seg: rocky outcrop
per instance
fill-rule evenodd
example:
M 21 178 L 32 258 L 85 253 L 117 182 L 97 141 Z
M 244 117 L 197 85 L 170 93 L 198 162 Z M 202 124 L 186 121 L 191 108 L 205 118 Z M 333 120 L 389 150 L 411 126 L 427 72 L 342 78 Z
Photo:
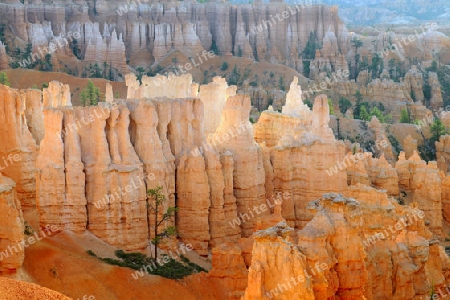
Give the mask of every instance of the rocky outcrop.
M 442 135 L 444 136 L 440 136 L 439 141 L 435 142 L 436 148 L 436 155 L 438 163 L 440 163 L 440 168 L 445 174 L 449 170 L 450 170 L 450 135 Z
M 403 148 L 405 153 L 406 159 L 407 159 L 413 155 L 414 151 L 417 152 L 418 152 L 417 144 L 417 140 L 413 139 L 410 134 L 403 140 Z
M 298 117 L 302 117 L 307 122 L 311 122 L 312 117 L 312 113 L 307 105 L 303 103 L 302 94 L 302 90 L 300 85 L 298 85 L 298 78 L 294 77 L 293 81 L 290 86 L 290 89 L 286 96 L 286 104 L 283 106 L 282 111 L 283 114 Z
M 369 186 L 371 185 L 371 181 L 366 168 L 364 158 L 368 158 L 362 152 L 358 152 L 358 154 L 354 154 L 348 153 L 344 160 L 346 162 L 350 162 L 346 169 L 347 173 L 347 182 L 348 186 L 353 185 L 361 184 Z M 359 157 L 364 159 L 358 159 L 359 154 Z
M 218 279 L 223 287 L 230 293 L 227 296 L 231 299 L 240 299 L 247 286 L 247 278 L 248 272 L 242 256 L 242 251 L 240 247 L 230 242 L 220 244 L 220 245 L 212 249 L 212 269 L 208 274 L 209 277 Z
M 384 126 L 379 121 L 376 116 L 372 116 L 371 120 L 368 124 L 369 127 L 373 132 L 375 136 L 375 143 L 374 154 L 378 157 L 384 155 L 385 159 L 391 164 L 394 164 L 396 160 L 395 154 L 392 146 L 386 134 Z
M 43 104 L 44 108 L 49 108 L 53 107 L 55 108 L 61 106 L 72 106 L 71 99 L 71 95 L 70 88 L 68 84 L 64 84 L 57 81 L 53 81 L 49 83 L 48 88 L 43 89 Z
M 438 237 L 442 237 L 442 202 L 441 197 L 442 191 L 441 182 L 443 175 L 437 167 L 436 162 L 430 161 L 426 167 L 418 168 L 414 171 L 411 181 L 411 188 L 414 192 L 413 197 L 413 201 L 418 204 L 418 207 L 425 212 L 425 221 L 433 233 Z
M 424 99 L 423 88 L 423 78 L 422 74 L 417 68 L 414 64 L 411 68 L 405 75 L 404 81 L 407 87 L 411 94 L 411 98 L 413 98 L 413 100 L 423 104 Z
M 235 96 L 235 93 L 231 94 L 226 93 L 229 88 L 225 78 L 215 77 L 212 82 L 206 85 L 200 85 L 199 97 L 204 105 L 204 124 L 205 136 L 207 137 L 215 132 L 221 120 L 222 112 L 228 97 Z
M 63 125 L 69 126 L 74 123 L 72 111 L 63 124 L 64 112 L 52 109 L 46 109 L 44 112 L 46 134 L 41 144 L 39 155 L 36 164 L 37 171 L 36 178 L 36 188 L 37 206 L 40 216 L 40 220 L 41 226 L 51 225 L 55 226 L 60 230 L 71 230 L 77 233 L 82 233 L 86 228 L 87 219 L 86 208 L 86 198 L 84 197 L 85 185 L 85 175 L 81 161 L 81 154 L 78 135 L 74 130 L 66 131 L 65 140 L 64 145 L 62 133 Z
M 283 136 L 271 153 L 271 161 L 273 166 L 274 190 L 288 192 L 291 196 L 289 200 L 282 201 L 282 214 L 289 225 L 301 229 L 312 217 L 306 210 L 307 203 L 318 197 L 325 191 L 341 191 L 347 189 L 347 175 L 344 169 L 338 167 L 345 157 L 345 144 L 335 140 L 332 131 L 328 126 L 329 118 L 329 108 L 326 96 L 318 96 L 315 101 L 308 132 L 299 135 L 294 138 L 288 135 Z
M 443 101 L 441 87 L 436 73 L 430 71 L 429 76 L 428 83 L 431 89 L 430 107 L 434 109 L 439 109 L 437 108 L 443 107 Z
M 20 90 L 21 97 L 25 99 L 25 103 L 24 114 L 27 121 L 27 125 L 29 130 L 37 145 L 39 145 L 43 138 L 45 133 L 44 127 L 44 119 L 42 111 L 43 110 L 42 95 L 41 91 L 34 89 L 30 89 L 26 90 Z
M 223 209 L 216 212 L 215 208 L 222 203 L 216 203 L 218 199 L 210 199 L 210 188 L 208 180 L 208 174 L 206 170 L 206 164 L 203 156 L 194 156 L 190 153 L 181 157 L 177 166 L 177 191 L 178 195 L 177 202 L 177 206 L 180 210 L 177 215 L 178 220 L 178 229 L 180 237 L 185 243 L 189 243 L 193 245 L 194 250 L 201 255 L 207 256 L 209 243 L 212 234 L 214 234 L 214 244 L 218 241 L 223 240 L 224 236 L 223 228 L 224 214 Z M 213 166 L 214 157 L 216 164 L 219 158 L 210 156 L 210 163 L 209 168 L 210 174 L 215 171 Z M 211 200 L 214 201 L 214 205 L 211 209 L 211 225 L 209 216 Z M 210 225 L 213 226 L 211 234 L 210 231 Z M 214 187 L 220 190 L 220 185 Z M 222 191 L 219 196 L 224 196 Z M 219 184 L 223 184 L 222 180 Z
M 192 86 L 198 86 L 192 82 L 192 74 L 186 74 L 179 76 L 172 74 L 168 76 L 160 75 L 159 74 L 155 77 L 148 77 L 144 75 L 142 79 L 142 83 L 141 85 L 134 74 L 131 73 L 125 76 L 126 80 L 126 84 L 128 88 L 127 93 L 127 99 L 154 98 L 161 98 L 166 97 L 170 99 L 183 98 L 187 98 L 198 97 Z
M 381 190 L 386 190 L 389 196 L 399 196 L 399 189 L 398 184 L 399 180 L 397 172 L 395 168 L 390 165 L 382 154 L 379 159 L 368 157 L 367 161 L 368 163 L 369 175 L 372 185 L 377 188 Z
M 122 33 L 117 33 L 114 28 L 111 32 L 105 23 L 105 29 L 102 36 L 100 32 L 98 23 L 86 23 L 84 26 L 84 30 L 79 33 L 85 35 L 83 40 L 85 41 L 86 45 L 84 57 L 85 61 L 90 63 L 107 62 L 110 66 L 119 70 L 119 72 L 125 73 L 127 70 L 127 65 L 125 53 L 125 45 L 122 37 Z
M 0 261 L 0 272 L 12 272 L 19 268 L 22 264 L 24 259 L 24 247 L 22 243 L 24 239 L 24 221 L 20 203 L 17 197 L 14 181 L 0 173 L 0 211 L 2 212 L 2 216 L 0 224 L 0 250 L 1 254 Z
M 125 249 L 141 249 L 146 246 L 148 236 L 146 195 L 142 180 L 144 179 L 142 165 L 131 144 L 128 131 L 130 112 L 124 104 L 112 106 L 107 104 L 98 107 L 80 108 L 64 108 L 46 110 L 46 135 L 42 143 L 37 165 L 38 171 L 38 206 L 42 225 L 50 224 L 77 232 L 83 232 L 86 228 L 110 244 Z
M 252 128 L 248 118 L 250 110 L 250 98 L 245 95 L 237 95 L 228 98 L 223 111 L 221 122 L 215 133 L 209 139 L 209 144 L 214 144 L 217 151 L 221 154 L 228 152 L 232 153 L 234 160 L 234 194 L 236 198 L 238 215 L 242 217 L 246 215 L 249 220 L 241 224 L 242 234 L 245 238 L 249 236 L 253 233 L 253 228 L 256 221 L 255 218 L 251 218 L 249 214 L 254 208 L 259 206 L 264 203 L 265 195 L 265 176 L 262 151 L 258 144 L 254 141 Z M 262 212 L 261 216 L 268 215 L 268 211 Z M 220 142 L 213 143 L 216 141 L 224 141 Z
M 348 299 L 379 299 L 383 298 L 400 299 L 428 296 L 432 284 L 436 287 L 444 285 L 449 259 L 445 255 L 441 255 L 443 249 L 431 242 L 432 235 L 424 226 L 423 214 L 420 210 L 406 206 L 400 206 L 391 200 L 382 192 L 363 186 L 354 186 L 349 189 L 348 194 L 353 199 L 331 194 L 325 195 L 320 199 L 311 203 L 309 207 L 317 212 L 314 218 L 303 230 L 298 232 L 300 249 L 306 255 L 309 265 L 320 266 L 323 262 L 326 284 L 319 282 L 314 290 L 317 299 L 325 299 L 333 295 Z M 438 260 L 444 267 L 437 271 L 440 275 L 436 277 L 432 267 Z M 431 277 L 438 279 L 432 283 L 423 279 Z M 348 264 L 352 265 L 351 271 L 347 268 Z
M 169 207 L 178 206 L 177 227 L 181 239 L 192 244 L 194 249 L 201 255 L 208 255 L 210 249 L 226 240 L 237 241 L 241 236 L 239 227 L 231 226 L 237 218 L 237 207 L 234 192 L 236 183 L 234 173 L 236 156 L 230 151 L 225 150 L 218 154 L 211 145 L 218 148 L 221 143 L 213 142 L 207 143 L 203 134 L 203 104 L 200 99 L 179 99 L 157 98 L 152 100 L 140 99 L 129 99 L 125 102 L 107 102 L 95 107 L 76 108 L 59 106 L 45 110 L 46 135 L 42 143 L 38 160 L 38 206 L 42 225 L 54 225 L 61 229 L 68 229 L 78 233 L 87 229 L 110 244 L 129 250 L 145 248 L 148 238 L 154 235 L 154 215 L 147 205 L 155 200 L 146 194 L 146 190 L 161 186 L 167 201 L 163 205 L 163 211 Z M 249 106 L 240 104 L 242 114 L 228 116 L 224 120 L 232 121 L 238 116 L 240 123 L 239 127 L 223 125 L 224 136 L 240 139 L 244 137 L 244 144 L 253 143 L 251 128 L 248 121 Z M 191 92 L 191 76 L 180 78 L 180 86 Z M 240 142 L 235 143 L 244 158 L 247 148 L 239 148 Z M 138 86 L 138 94 L 147 92 L 146 86 Z M 129 84 L 129 91 L 135 92 L 135 85 Z M 66 103 L 63 98 L 54 103 Z M 169 221 L 162 226 L 169 226 L 174 224 Z M 255 143 L 253 147 L 257 152 L 259 148 Z M 261 187 L 264 193 L 264 180 Z M 264 176 L 264 168 L 260 172 Z
M 106 102 L 112 102 L 114 101 L 114 97 L 112 85 L 108 82 L 106 84 L 105 101 Z
M 305 122 L 301 119 L 296 117 L 283 114 L 273 111 L 268 110 L 263 112 L 254 127 L 255 134 L 254 135 L 255 141 L 259 143 L 265 143 L 266 146 L 271 148 L 277 145 L 283 136 L 291 136 L 293 137 L 305 132 L 306 130 L 304 126 Z M 309 115 L 311 112 L 309 109 Z M 311 121 L 310 118 L 309 125 Z
M 443 217 L 448 223 L 450 220 L 450 176 L 448 175 L 443 179 L 442 180 L 442 209 Z
M 285 222 L 265 230 L 254 233 L 254 241 L 252 255 L 252 263 L 248 271 L 248 286 L 246 290 L 243 299 L 247 300 L 256 299 L 300 299 L 311 300 L 315 299 L 313 289 L 313 284 L 307 270 L 307 264 L 305 255 L 299 250 L 297 246 L 290 241 L 289 236 L 293 229 L 287 226 Z
M 20 91 L 16 90 L 0 84 L 0 98 L 4 104 L 0 108 L 0 121 L 2 125 L 0 128 L 0 157 L 2 158 L 0 162 L 0 171 L 5 175 L 11 178 L 16 184 L 16 188 L 17 196 L 24 210 L 29 208 L 35 206 L 36 196 L 35 169 L 37 150 L 37 143 L 42 137 L 44 130 L 42 126 L 42 115 L 33 120 L 31 111 L 40 109 L 41 105 L 40 100 L 42 95 L 38 90 Z M 27 114 L 27 103 L 29 109 Z M 36 138 L 35 141 L 32 132 Z

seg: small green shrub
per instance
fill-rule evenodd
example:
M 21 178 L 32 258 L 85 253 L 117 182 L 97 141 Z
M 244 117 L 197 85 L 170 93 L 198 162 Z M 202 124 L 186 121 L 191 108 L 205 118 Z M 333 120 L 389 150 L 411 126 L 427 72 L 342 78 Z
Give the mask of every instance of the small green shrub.
M 220 68 L 221 71 L 224 71 L 228 70 L 229 66 L 230 65 L 226 62 L 223 62 Z
M 150 274 L 160 276 L 171 279 L 179 279 L 192 274 L 202 272 L 207 272 L 206 270 L 192 262 L 182 255 L 180 256 L 181 262 L 165 254 L 158 260 L 162 261 L 167 260 L 166 256 L 169 258 L 167 263 L 159 265 L 156 260 L 141 253 L 127 253 L 121 250 L 115 251 L 115 255 L 120 259 L 108 258 L 100 258 L 92 251 L 88 249 L 87 254 L 98 258 L 103 262 L 121 267 L 127 267 L 134 270 L 145 270 L 149 273 L 147 266 L 158 266 L 151 269 Z

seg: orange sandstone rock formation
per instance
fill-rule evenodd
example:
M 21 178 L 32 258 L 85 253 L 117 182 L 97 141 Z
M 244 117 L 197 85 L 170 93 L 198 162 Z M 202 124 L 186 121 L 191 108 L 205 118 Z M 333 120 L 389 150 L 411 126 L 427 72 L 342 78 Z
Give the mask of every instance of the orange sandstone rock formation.
M 289 239 L 289 235 L 293 229 L 287 226 L 285 222 L 279 224 L 266 230 L 259 231 L 255 233 L 252 255 L 252 263 L 249 269 L 248 276 L 248 286 L 242 299 L 246 300 L 259 299 L 300 299 L 311 300 L 315 299 L 313 289 L 313 285 L 307 270 L 307 264 L 305 255 Z
M 24 247 L 21 243 L 24 239 L 24 221 L 20 202 L 17 198 L 16 189 L 16 185 L 14 181 L 0 173 L 0 210 L 2 213 L 2 217 L 0 223 L 0 272 L 12 272 L 19 268 L 22 264 L 24 259 Z
M 37 90 L 20 91 L 0 84 L 0 98 L 4 104 L 0 108 L 0 141 L 0 156 L 1 160 L 0 165 L 0 171 L 5 175 L 13 179 L 16 184 L 17 195 L 23 208 L 26 209 L 35 206 L 36 191 L 35 176 L 35 169 L 37 150 L 37 144 L 40 140 L 44 131 L 42 120 L 42 115 L 35 118 L 36 114 L 32 111 L 38 112 L 42 106 L 40 101 L 41 97 L 41 92 Z
M 253 136 L 252 128 L 248 120 L 250 109 L 250 98 L 245 95 L 236 95 L 228 99 L 223 110 L 222 118 L 219 126 L 215 133 L 209 139 L 210 142 L 223 140 L 223 142 L 215 144 L 215 149 L 221 154 L 227 151 L 233 154 L 234 162 L 234 180 L 233 184 L 237 205 L 237 211 L 240 216 L 250 213 L 254 208 L 259 206 L 264 203 L 265 195 L 265 175 L 263 161 L 263 156 L 261 147 L 254 141 Z M 248 222 L 241 223 L 242 235 L 246 237 L 250 236 L 253 232 L 253 227 L 255 223 L 255 218 L 249 218 Z M 261 216 L 268 215 L 268 211 L 262 212 Z

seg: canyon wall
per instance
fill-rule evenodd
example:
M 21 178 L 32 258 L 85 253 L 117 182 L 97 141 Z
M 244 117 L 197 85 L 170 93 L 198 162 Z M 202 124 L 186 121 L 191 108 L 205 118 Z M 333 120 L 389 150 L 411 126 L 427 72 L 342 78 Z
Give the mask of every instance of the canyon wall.
M 437 241 L 442 238 L 443 216 L 448 217 L 448 180 L 434 162 L 423 162 L 414 150 L 408 161 L 401 152 L 394 168 L 384 156 L 393 154 L 384 150 L 379 159 L 360 151 L 348 152 L 352 147 L 336 139 L 330 127 L 329 105 L 326 95 L 316 97 L 312 111 L 304 104 L 297 81 L 293 81 L 282 113 L 267 110 L 253 127 L 249 122 L 250 99 L 216 79 L 225 102 L 222 108 L 207 106 L 201 100 L 212 101 L 213 97 L 193 82 L 190 75 L 169 79 L 179 88 L 174 91 L 152 91 L 145 80 L 141 85 L 132 76 L 128 78 L 128 99 L 109 102 L 90 107 L 71 107 L 68 86 L 54 82 L 43 94 L 36 90 L 20 91 L 0 86 L 6 104 L 2 114 L 5 125 L 0 132 L 9 147 L 19 147 L 18 157 L 34 149 L 34 161 L 23 159 L 5 169 L 11 174 L 20 174 L 23 169 L 36 176 L 36 201 L 41 227 L 52 225 L 58 230 L 70 230 L 78 234 L 88 230 L 109 244 L 125 250 L 139 250 L 147 247 L 149 238 L 154 236 L 154 215 L 149 208 L 155 199 L 145 191 L 161 186 L 166 200 L 163 210 L 177 205 L 176 224 L 180 241 L 192 244 L 195 251 L 206 258 L 212 250 L 217 270 L 211 276 L 225 280 L 232 290 L 246 299 L 263 296 L 290 284 L 283 279 L 297 278 L 297 286 L 280 294 L 309 299 L 326 299 L 335 295 L 346 299 L 415 298 L 427 295 L 432 286 L 442 287 L 447 279 L 450 262 Z M 411 195 L 412 205 L 399 205 L 396 199 L 401 191 Z M 11 202 L 14 183 L 6 178 L 4 198 Z M 375 119 L 371 124 L 379 141 L 386 138 Z M 233 261 L 233 270 L 226 271 L 217 266 L 217 261 Z M 250 266 L 246 288 L 243 282 L 243 262 Z M 17 201 L 7 209 L 14 216 L 21 214 Z M 4 237 L 5 244 L 23 237 L 15 233 Z M 220 115 L 220 123 L 204 121 Z M 216 128 L 207 138 L 204 123 L 211 129 Z M 4 153 L 15 153 L 14 148 L 3 148 Z M 241 248 L 227 246 L 224 242 L 234 243 Z M 23 177 L 17 177 L 17 183 L 25 184 Z M 270 204 L 282 192 L 283 197 Z M 164 226 L 174 225 L 170 220 Z M 285 221 L 271 229 L 266 228 Z
M 337 69 L 347 64 L 335 59 L 342 53 L 346 54 L 351 47 L 349 35 L 338 15 L 337 7 L 321 5 L 313 5 L 308 2 L 302 4 L 290 5 L 280 2 L 272 2 L 267 4 L 260 2 L 236 6 L 226 2 L 209 2 L 202 4 L 194 1 L 170 2 L 146 1 L 137 6 L 124 1 L 107 2 L 103 1 L 65 1 L 65 3 L 39 4 L 4 3 L 0 4 L 0 19 L 4 20 L 11 26 L 11 30 L 23 44 L 31 43 L 34 50 L 38 51 L 52 45 L 56 45 L 58 55 L 75 58 L 75 54 L 88 63 L 105 63 L 125 75 L 127 67 L 127 58 L 133 64 L 146 66 L 165 57 L 170 51 L 177 50 L 196 60 L 198 54 L 205 50 L 215 49 L 220 56 L 229 53 L 258 60 L 286 64 L 297 70 L 302 72 L 302 62 L 298 55 L 305 47 L 311 33 L 325 45 L 324 54 L 330 64 Z M 0 49 L 0 63 L 3 56 Z

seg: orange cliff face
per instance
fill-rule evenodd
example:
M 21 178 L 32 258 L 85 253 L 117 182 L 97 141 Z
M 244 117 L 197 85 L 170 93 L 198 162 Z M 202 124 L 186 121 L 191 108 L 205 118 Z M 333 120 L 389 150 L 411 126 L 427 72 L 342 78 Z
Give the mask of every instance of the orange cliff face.
M 425 164 L 415 152 L 407 161 L 403 152 L 393 168 L 385 157 L 387 150 L 374 159 L 371 153 L 346 154 L 347 145 L 335 138 L 330 126 L 328 99 L 323 95 L 317 97 L 312 110 L 304 105 L 298 83 L 294 80 L 283 114 L 267 110 L 253 127 L 249 122 L 250 100 L 247 95 L 235 95 L 235 89 L 218 79 L 206 88 L 193 83 L 190 75 L 169 78 L 158 91 L 154 79 L 146 78 L 141 86 L 132 75 L 127 77 L 128 99 L 110 101 L 94 107 L 72 107 L 69 86 L 54 82 L 42 93 L 33 90 L 19 91 L 1 86 L 6 104 L 1 116 L 8 126 L 0 128 L 0 136 L 10 142 L 0 146 L 6 158 L 11 152 L 27 158 L 10 165 L 4 174 L 35 194 L 40 226 L 53 225 L 60 231 L 69 230 L 77 234 L 90 232 L 108 244 L 124 250 L 144 250 L 154 231 L 147 205 L 152 199 L 146 195 L 146 189 L 162 186 L 167 199 L 166 207 L 177 205 L 176 224 L 181 242 L 191 244 L 197 254 L 206 257 L 212 253 L 213 270 L 210 274 L 191 278 L 219 283 L 220 289 L 236 299 L 263 299 L 267 293 L 279 298 L 325 299 L 337 296 L 343 299 L 411 299 L 427 295 L 432 286 L 441 287 L 447 282 L 449 262 L 443 248 L 434 241 L 442 235 L 442 208 L 447 212 L 448 193 L 447 180 L 434 163 Z M 412 205 L 401 206 L 389 196 L 398 196 L 401 191 L 411 195 Z M 223 103 L 216 107 L 210 104 L 214 92 L 220 92 Z M 21 170 L 27 174 L 36 174 L 34 186 L 22 176 Z M 374 120 L 373 125 L 381 141 L 386 135 Z M 18 200 L 28 203 L 27 193 L 18 193 Z M 21 215 L 20 208 L 13 206 L 12 213 Z M 13 235 L 10 241 L 23 239 L 23 235 Z M 206 125 L 214 132 L 206 137 Z M 173 83 L 178 89 L 167 89 Z M 418 220 L 407 218 L 420 215 Z M 19 260 L 13 269 L 21 266 Z

